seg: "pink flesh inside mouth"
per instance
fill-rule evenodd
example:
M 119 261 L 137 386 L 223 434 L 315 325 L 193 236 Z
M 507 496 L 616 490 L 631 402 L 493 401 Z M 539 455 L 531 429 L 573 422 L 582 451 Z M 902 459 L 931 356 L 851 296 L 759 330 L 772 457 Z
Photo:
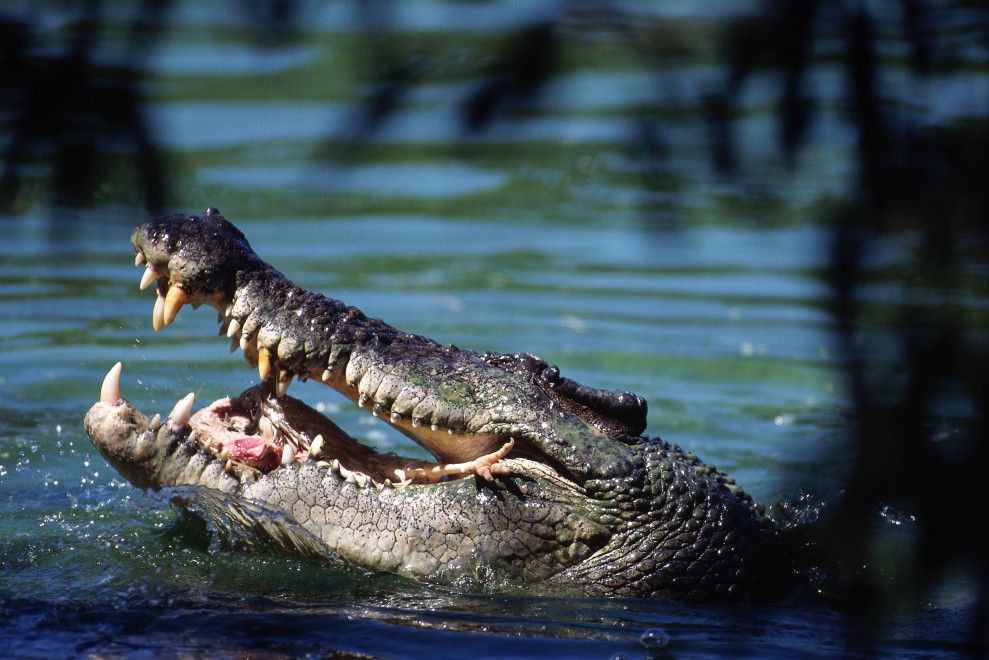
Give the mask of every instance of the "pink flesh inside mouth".
M 276 396 L 270 382 L 252 387 L 236 398 L 222 398 L 192 415 L 194 395 L 189 394 L 177 403 L 166 421 L 175 432 L 187 428 L 202 448 L 225 461 L 227 472 L 239 475 L 246 470 L 258 476 L 299 461 L 312 461 L 336 472 L 347 481 L 361 486 L 402 487 L 412 484 L 435 484 L 474 475 L 490 480 L 497 474 L 510 474 L 510 467 L 503 461 L 516 443 L 511 438 L 499 449 L 462 463 L 438 463 L 378 452 L 356 441 L 329 419 L 297 399 L 286 395 Z M 100 404 L 113 407 L 123 404 L 119 384 L 122 364 L 118 363 L 107 374 L 101 391 Z

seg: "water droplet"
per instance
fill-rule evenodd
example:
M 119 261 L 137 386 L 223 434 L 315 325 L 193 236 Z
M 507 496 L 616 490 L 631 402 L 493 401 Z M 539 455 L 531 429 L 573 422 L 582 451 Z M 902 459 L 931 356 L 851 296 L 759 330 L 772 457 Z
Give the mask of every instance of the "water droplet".
M 658 649 L 667 646 L 670 640 L 669 635 L 663 630 L 659 628 L 648 628 L 641 636 L 639 641 L 642 646 L 649 649 Z
M 793 424 L 795 420 L 795 416 L 791 414 L 782 414 L 775 417 L 774 424 L 778 427 L 787 426 Z

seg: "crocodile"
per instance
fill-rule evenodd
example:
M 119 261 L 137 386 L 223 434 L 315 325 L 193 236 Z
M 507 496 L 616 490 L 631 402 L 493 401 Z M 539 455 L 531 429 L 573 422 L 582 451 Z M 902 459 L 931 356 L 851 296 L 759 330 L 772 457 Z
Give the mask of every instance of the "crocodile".
M 136 266 L 144 266 L 140 289 L 156 288 L 152 322 L 155 332 L 173 324 L 184 305 L 215 307 L 221 332 L 258 372 L 260 381 L 236 397 L 223 398 L 194 413 L 194 394 L 181 398 L 166 418 L 147 416 L 120 395 L 121 363 L 108 371 L 99 398 L 84 418 L 85 429 L 102 456 L 137 488 L 162 490 L 193 515 L 210 521 L 215 533 L 265 538 L 266 546 L 305 557 L 342 561 L 366 570 L 390 572 L 423 582 L 477 590 L 524 589 L 529 593 L 578 593 L 594 596 L 664 596 L 704 602 L 746 601 L 777 593 L 786 573 L 779 528 L 730 476 L 672 443 L 645 434 L 647 402 L 633 393 L 596 389 L 562 376 L 558 368 L 531 354 L 481 353 L 403 332 L 340 301 L 299 287 L 257 256 L 244 234 L 213 207 L 200 215 L 170 215 L 146 222 L 132 232 Z M 357 441 L 327 417 L 286 392 L 292 380 L 322 382 L 430 451 L 433 461 L 382 453 Z

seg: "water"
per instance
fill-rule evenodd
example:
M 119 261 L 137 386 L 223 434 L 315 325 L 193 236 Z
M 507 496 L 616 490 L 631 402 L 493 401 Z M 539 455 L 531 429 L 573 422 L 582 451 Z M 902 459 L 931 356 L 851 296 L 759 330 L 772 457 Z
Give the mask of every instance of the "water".
M 177 5 L 158 47 L 149 53 L 151 117 L 170 164 L 175 211 L 196 212 L 215 205 L 243 229 L 260 255 L 301 285 L 342 299 L 398 327 L 476 350 L 535 352 L 580 382 L 638 392 L 650 401 L 649 429 L 727 470 L 761 502 L 796 483 L 836 489 L 851 459 L 840 450 L 849 407 L 822 272 L 828 258 L 818 209 L 850 186 L 853 137 L 837 112 L 824 113 L 802 170 L 787 172 L 772 149 L 773 116 L 754 98 L 743 120 L 745 162 L 765 173 L 761 181 L 719 178 L 711 173 L 697 95 L 721 79 L 718 66 L 706 58 L 718 27 L 743 9 L 712 15 L 708 2 L 655 11 L 628 7 L 642 20 L 679 20 L 699 45 L 683 61 L 657 74 L 575 28 L 565 36 L 576 49 L 539 104 L 477 136 L 463 132 L 458 103 L 497 52 L 495 36 L 520 24 L 516 13 L 490 3 L 402 4 L 400 41 L 426 53 L 425 79 L 364 147 L 348 147 L 368 56 L 346 15 L 314 7 L 296 42 L 258 47 L 236 6 Z M 229 551 L 176 514 L 164 496 L 140 493 L 123 481 L 93 449 L 80 424 L 109 366 L 124 361 L 123 393 L 143 410 L 165 412 L 189 390 L 202 402 L 244 389 L 256 375 L 216 337 L 213 312 L 183 310 L 174 326 L 157 335 L 151 329 L 152 294 L 139 291 L 128 232 L 147 217 L 108 178 L 103 201 L 90 210 L 55 212 L 30 195 L 22 212 L 0 217 L 0 533 L 0 648 L 20 657 L 209 655 L 219 657 L 325 656 L 337 651 L 396 657 L 654 657 L 658 655 L 839 655 L 870 650 L 895 656 L 960 653 L 972 613 L 971 590 L 962 577 L 886 619 L 872 646 L 847 641 L 844 610 L 807 597 L 742 608 L 689 606 L 665 600 L 573 600 L 459 593 L 356 570 Z M 293 384 L 291 391 L 384 450 L 419 451 L 406 440 L 315 384 Z M 663 108 L 665 159 L 642 156 L 636 115 L 644 102 Z M 912 248 L 909 234 L 886 245 L 875 267 L 902 262 Z M 927 113 L 950 117 L 959 93 L 933 96 Z M 834 87 L 834 70 L 822 69 L 817 83 Z M 110 44 L 127 23 L 111 16 Z M 958 92 L 951 74 L 936 81 Z M 60 9 L 43 15 L 57 27 Z M 337 135 L 326 155 L 318 145 Z

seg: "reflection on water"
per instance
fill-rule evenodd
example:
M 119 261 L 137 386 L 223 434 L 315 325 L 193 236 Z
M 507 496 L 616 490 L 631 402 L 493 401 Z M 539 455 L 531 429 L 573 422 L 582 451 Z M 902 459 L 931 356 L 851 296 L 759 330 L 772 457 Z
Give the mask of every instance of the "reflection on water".
M 397 2 L 390 18 L 419 78 L 366 141 L 352 140 L 365 101 L 378 81 L 349 4 L 305 5 L 297 42 L 257 45 L 252 24 L 234 3 L 182 3 L 172 8 L 146 84 L 154 135 L 175 179 L 172 211 L 197 212 L 214 205 L 244 229 L 257 251 L 298 283 L 342 299 L 401 328 L 479 350 L 532 351 L 582 382 L 639 392 L 650 401 L 650 429 L 726 469 L 762 502 L 795 482 L 835 488 L 851 460 L 841 443 L 848 405 L 823 271 L 828 263 L 821 213 L 846 195 L 856 168 L 849 154 L 858 140 L 839 103 L 821 109 L 797 171 L 781 166 L 772 75 L 754 74 L 737 108 L 740 158 L 764 176 L 724 179 L 712 173 L 704 96 L 723 83 L 718 29 L 756 3 L 613 3 L 637 27 L 675 24 L 690 35 L 676 57 L 655 68 L 576 13 L 563 22 L 568 54 L 539 96 L 511 107 L 484 133 L 465 131 L 462 106 L 496 61 L 504 32 L 524 26 L 536 10 L 521 2 Z M 785 653 L 792 648 L 826 656 L 845 651 L 844 613 L 810 598 L 745 608 L 711 609 L 660 601 L 584 601 L 454 593 L 355 570 L 227 551 L 172 511 L 163 495 L 143 495 L 121 481 L 92 448 L 80 425 L 108 366 L 125 360 L 125 395 L 141 407 L 164 412 L 189 390 L 203 401 L 244 389 L 254 376 L 216 335 L 211 312 L 184 310 L 175 325 L 158 336 L 150 328 L 152 299 L 138 290 L 128 232 L 145 217 L 107 174 L 93 209 L 55 214 L 43 206 L 49 161 L 44 153 L 25 170 L 22 212 L 0 217 L 0 527 L 0 639 L 25 656 L 193 654 L 294 656 L 342 651 L 384 655 L 645 657 L 653 640 L 669 638 L 669 652 L 696 655 Z M 970 631 L 972 590 L 960 579 L 945 586 L 929 609 L 908 608 L 889 619 L 875 649 L 894 654 L 951 653 Z M 944 72 L 929 76 L 921 100 L 898 75 L 888 89 L 923 125 L 985 108 L 986 72 Z M 882 318 L 903 302 L 889 273 L 907 265 L 919 239 L 905 232 L 883 242 L 865 267 L 873 276 L 862 296 Z M 416 451 L 409 442 L 310 382 L 292 391 L 385 450 Z M 810 81 L 823 99 L 841 97 L 842 66 L 830 63 L 816 69 Z M 946 442 L 972 422 L 971 411 L 946 406 L 941 432 Z M 68 25 L 60 4 L 38 10 L 54 28 Z M 901 355 L 879 344 L 878 362 L 895 370 Z M 129 18 L 112 12 L 108 34 L 118 36 Z M 985 308 L 977 290 L 967 303 Z

